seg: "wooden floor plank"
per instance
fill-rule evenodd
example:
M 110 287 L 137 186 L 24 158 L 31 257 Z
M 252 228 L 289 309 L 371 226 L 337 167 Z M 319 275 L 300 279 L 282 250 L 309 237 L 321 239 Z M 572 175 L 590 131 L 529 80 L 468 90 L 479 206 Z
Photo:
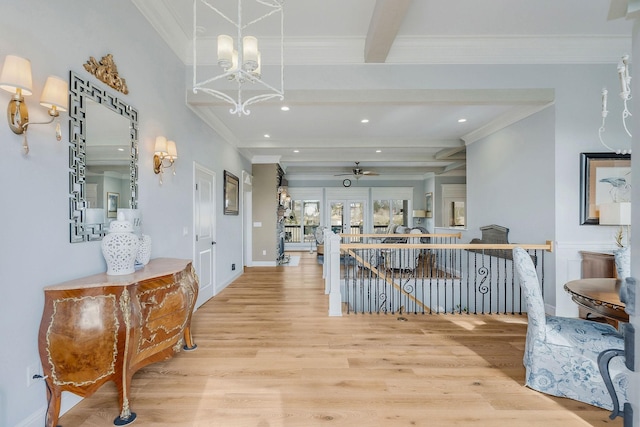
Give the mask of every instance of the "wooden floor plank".
M 192 331 L 198 349 L 146 367 L 134 375 L 130 405 L 137 414 L 136 426 L 304 427 L 309 426 L 442 426 L 543 427 L 622 426 L 622 419 L 608 420 L 609 412 L 575 401 L 547 396 L 523 386 L 524 370 L 522 363 L 526 330 L 526 315 L 418 315 L 403 313 L 404 322 L 395 315 L 362 314 L 328 318 L 328 302 L 316 256 L 301 251 L 301 260 L 297 267 L 248 268 L 241 277 L 194 313 Z M 61 418 L 59 424 L 64 427 L 88 427 L 111 426 L 118 413 L 116 388 L 107 383 L 94 395 L 85 399 Z

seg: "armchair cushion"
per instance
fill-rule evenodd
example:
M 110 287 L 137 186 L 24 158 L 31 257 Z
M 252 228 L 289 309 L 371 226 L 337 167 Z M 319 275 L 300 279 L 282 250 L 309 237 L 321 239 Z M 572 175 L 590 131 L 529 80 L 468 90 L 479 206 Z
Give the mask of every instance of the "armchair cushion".
M 605 349 L 622 349 L 624 345 L 623 339 L 612 326 L 580 319 L 551 316 L 545 315 L 543 297 L 534 264 L 530 255 L 523 248 L 514 248 L 513 257 L 516 274 L 524 295 L 527 308 L 528 324 L 523 363 L 525 367 L 525 384 L 532 389 L 552 395 L 569 398 L 607 409 L 613 409 L 613 403 L 598 367 L 598 355 Z M 621 357 L 614 357 L 609 364 L 609 370 L 619 402 L 627 402 L 628 372 Z
M 534 340 L 532 345 L 527 345 L 524 360 L 526 372 L 526 385 L 532 389 L 556 396 L 569 398 L 607 409 L 613 410 L 612 400 L 605 386 L 597 364 L 598 355 L 603 351 L 609 349 L 621 349 L 624 345 L 622 339 L 616 335 L 616 330 L 609 325 L 578 319 L 547 316 L 545 328 L 546 341 Z M 623 358 L 617 357 L 610 361 L 609 370 L 620 402 L 627 401 L 626 392 L 628 380 Z

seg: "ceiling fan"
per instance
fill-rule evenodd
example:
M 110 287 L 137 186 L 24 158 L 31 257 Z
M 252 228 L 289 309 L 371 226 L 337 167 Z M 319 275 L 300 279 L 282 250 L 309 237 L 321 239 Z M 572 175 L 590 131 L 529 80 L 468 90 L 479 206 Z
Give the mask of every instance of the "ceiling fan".
M 367 170 L 360 169 L 359 164 L 361 162 L 355 162 L 355 168 L 353 168 L 351 173 L 347 173 L 337 174 L 334 176 L 353 176 L 357 179 L 358 179 L 363 176 L 376 176 L 380 175 L 376 172 Z

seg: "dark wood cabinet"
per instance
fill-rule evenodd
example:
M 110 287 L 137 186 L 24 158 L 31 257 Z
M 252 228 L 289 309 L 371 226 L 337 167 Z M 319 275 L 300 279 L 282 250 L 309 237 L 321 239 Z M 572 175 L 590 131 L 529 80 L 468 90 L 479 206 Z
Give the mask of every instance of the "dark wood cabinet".
M 582 258 L 581 271 L 581 278 L 617 278 L 614 255 L 611 253 L 599 252 L 581 251 L 580 253 Z
M 581 265 L 581 278 L 617 278 L 617 272 L 615 264 L 615 259 L 613 253 L 602 252 L 580 251 L 582 260 Z M 617 327 L 617 321 L 609 319 L 593 313 L 581 306 L 579 308 L 579 317 L 582 318 L 610 324 Z

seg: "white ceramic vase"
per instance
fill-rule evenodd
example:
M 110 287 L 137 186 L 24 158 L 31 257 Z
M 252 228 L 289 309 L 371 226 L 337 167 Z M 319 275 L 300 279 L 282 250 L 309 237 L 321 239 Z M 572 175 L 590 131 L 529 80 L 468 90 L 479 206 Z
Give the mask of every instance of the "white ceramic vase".
M 124 214 L 119 212 L 117 220 L 111 222 L 109 229 L 109 233 L 104 237 L 101 244 L 103 255 L 107 264 L 107 275 L 124 275 L 133 273 L 135 270 L 135 263 L 140 243 L 140 238 L 133 233 L 133 225 L 128 221 L 124 220 Z
M 149 262 L 151 254 L 151 236 L 143 234 L 139 239 L 140 243 L 136 259 L 136 263 L 138 263 L 144 266 Z

